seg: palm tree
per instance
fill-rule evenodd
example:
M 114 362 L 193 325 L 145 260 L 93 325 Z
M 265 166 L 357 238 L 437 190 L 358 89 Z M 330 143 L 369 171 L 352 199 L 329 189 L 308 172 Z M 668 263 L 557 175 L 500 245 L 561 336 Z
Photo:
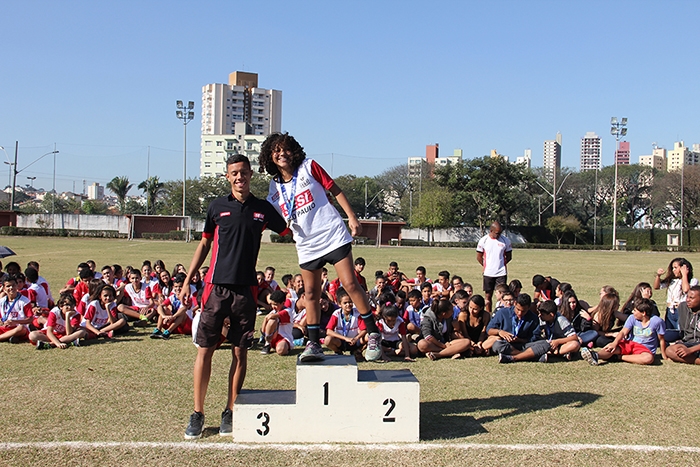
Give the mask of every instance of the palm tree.
M 129 191 L 133 186 L 133 184 L 129 183 L 129 180 L 127 176 L 117 176 L 107 183 L 106 187 L 116 195 L 118 199 L 120 212 L 124 215 L 126 204 L 126 198 Z
M 143 190 L 147 197 L 147 210 L 146 214 L 155 214 L 155 206 L 158 196 L 162 194 L 163 192 L 164 183 L 160 182 L 158 176 L 153 176 L 142 182 L 138 186 L 139 189 Z

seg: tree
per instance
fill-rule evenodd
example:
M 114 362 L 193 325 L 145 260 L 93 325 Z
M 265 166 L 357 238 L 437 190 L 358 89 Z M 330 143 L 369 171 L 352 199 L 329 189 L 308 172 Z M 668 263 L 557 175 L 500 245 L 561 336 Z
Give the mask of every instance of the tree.
M 126 205 L 126 198 L 129 191 L 133 186 L 133 184 L 129 183 L 129 180 L 127 176 L 117 176 L 112 179 L 106 186 L 109 190 L 113 192 L 118 199 L 120 212 L 123 214 L 125 213 Z
M 156 214 L 156 203 L 159 197 L 163 192 L 164 184 L 160 181 L 158 176 L 153 176 L 142 182 L 137 186 L 146 194 L 147 205 L 146 203 L 146 210 L 147 214 Z
M 356 215 L 360 218 L 369 217 L 377 217 L 383 213 L 382 206 L 383 202 L 381 189 L 376 179 L 368 177 L 357 177 L 353 175 L 342 175 L 335 178 L 335 182 L 342 190 Z M 367 202 L 369 206 L 365 207 L 365 187 L 367 187 Z M 339 208 L 336 202 L 336 207 Z
M 107 205 L 103 202 L 96 200 L 87 200 L 82 203 L 82 211 L 86 214 L 96 215 L 101 214 L 106 214 L 108 209 Z
M 669 228 L 677 228 L 681 223 L 684 229 L 691 229 L 700 226 L 700 185 L 700 166 L 686 166 L 683 171 L 679 170 L 667 173 L 657 173 L 652 191 L 652 213 L 654 224 Z M 681 204 L 681 180 L 683 188 L 683 201 Z M 681 221 L 681 210 L 684 214 Z
M 558 245 L 561 245 L 561 241 L 564 235 L 568 233 L 572 234 L 574 237 L 574 244 L 575 242 L 575 237 L 583 231 L 580 221 L 573 216 L 562 216 L 559 215 L 550 217 L 547 221 L 547 228 L 557 239 Z
M 186 204 L 186 215 L 203 218 L 206 214 L 208 206 L 211 200 L 218 197 L 223 196 L 231 192 L 230 184 L 226 178 L 222 177 L 204 177 L 200 179 L 187 179 Z M 177 181 L 168 181 L 164 183 L 162 201 L 159 205 L 159 213 L 170 215 L 178 215 L 182 213 L 182 180 Z M 265 188 L 264 196 L 254 192 L 255 197 L 264 198 L 267 196 L 267 188 Z M 253 185 L 251 182 L 251 192 L 253 192 Z
M 468 160 L 435 169 L 435 180 L 438 185 L 446 189 L 451 193 L 456 217 L 460 223 L 477 224 L 483 230 L 485 225 L 492 220 L 500 219 L 504 225 L 508 226 L 515 215 L 526 210 L 532 201 L 529 193 L 536 193 L 541 190 L 535 184 L 535 175 L 521 164 L 510 164 L 502 158 L 485 157 Z
M 452 204 L 452 195 L 449 190 L 439 187 L 435 187 L 423 192 L 421 197 L 421 201 L 414 213 L 413 218 L 413 226 L 420 228 L 426 228 L 428 231 L 428 238 L 431 245 L 434 240 L 434 229 L 439 228 L 448 227 L 453 219 Z

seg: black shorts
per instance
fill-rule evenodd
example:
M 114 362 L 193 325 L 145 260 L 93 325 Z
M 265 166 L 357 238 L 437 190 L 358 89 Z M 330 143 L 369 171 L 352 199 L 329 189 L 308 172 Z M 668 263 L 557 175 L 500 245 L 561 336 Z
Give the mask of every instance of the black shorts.
M 689 348 L 697 345 L 700 344 L 700 342 L 692 341 L 688 341 L 690 342 L 679 342 L 687 348 Z M 700 352 L 694 352 L 695 356 L 695 358 L 700 358 Z
M 496 285 L 501 284 L 507 284 L 507 276 L 492 277 L 488 276 L 483 276 L 483 292 L 494 292 Z
M 348 243 L 314 260 L 300 264 L 300 268 L 306 270 L 311 271 L 320 270 L 328 263 L 333 265 L 351 255 L 352 248 L 352 244 Z
M 397 350 L 400 344 L 401 344 L 401 340 L 392 341 L 382 340 L 381 343 L 382 347 L 385 347 Z
M 359 349 L 361 349 L 362 344 L 358 342 L 352 346 L 349 342 L 345 341 L 341 341 L 339 348 L 340 353 L 341 352 L 348 352 L 352 353 Z
M 253 338 L 257 310 L 250 286 L 205 284 L 202 296 L 203 305 L 196 337 L 196 345 L 205 348 L 215 347 L 219 342 L 224 321 L 227 317 L 231 320 L 227 339 L 236 347 L 248 348 Z

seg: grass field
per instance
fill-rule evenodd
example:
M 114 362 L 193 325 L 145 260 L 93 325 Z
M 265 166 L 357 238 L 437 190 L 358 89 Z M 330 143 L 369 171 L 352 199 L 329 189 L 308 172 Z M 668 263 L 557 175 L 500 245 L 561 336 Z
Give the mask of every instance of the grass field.
M 212 381 L 207 399 L 207 427 L 203 440 L 184 444 L 182 437 L 192 406 L 192 371 L 195 349 L 185 336 L 166 341 L 148 339 L 148 329 L 134 332 L 110 342 L 76 348 L 38 352 L 28 345 L 3 344 L 0 371 L 5 396 L 0 403 L 0 464 L 5 465 L 215 465 L 354 465 L 367 462 L 402 465 L 619 465 L 697 465 L 700 461 L 700 441 L 691 436 L 700 418 L 700 368 L 666 363 L 645 367 L 611 363 L 594 369 L 581 360 L 569 363 L 500 365 L 492 358 L 380 364 L 360 363 L 360 368 L 410 368 L 421 383 L 421 444 L 406 446 L 298 446 L 276 447 L 240 446 L 218 436 L 219 415 L 225 401 L 229 346 L 215 353 Z M 548 274 L 573 284 L 580 297 L 595 303 L 601 285 L 611 284 L 625 297 L 638 281 L 652 281 L 655 269 L 666 266 L 674 255 L 670 253 L 515 250 L 509 276 L 527 284 L 534 273 Z M 170 269 L 177 261 L 188 265 L 196 244 L 89 239 L 3 237 L 0 241 L 19 254 L 12 258 L 24 266 L 31 259 L 41 262 L 41 272 L 56 292 L 73 273 L 78 262 L 93 258 L 99 265 L 115 263 L 139 265 L 143 259 L 163 259 Z M 461 276 L 480 290 L 480 274 L 473 250 L 357 247 L 354 253 L 367 259 L 366 278 L 395 259 L 410 276 L 417 265 L 425 265 L 431 278 L 442 268 Z M 295 357 L 263 356 L 253 351 L 245 387 L 259 389 L 294 389 Z M 279 275 L 296 271 L 296 256 L 292 245 L 262 246 L 259 266 L 275 265 Z M 700 254 L 687 254 L 691 263 L 700 264 Z M 303 429 L 330 429 L 319 416 L 318 426 Z

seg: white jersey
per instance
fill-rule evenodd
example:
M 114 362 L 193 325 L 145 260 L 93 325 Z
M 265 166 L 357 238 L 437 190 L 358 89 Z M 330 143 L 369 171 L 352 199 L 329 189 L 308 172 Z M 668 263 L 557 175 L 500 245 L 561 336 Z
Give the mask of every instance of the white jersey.
M 36 304 L 41 308 L 48 308 L 48 295 L 45 288 L 37 283 L 31 283 L 28 287 L 28 289 L 33 290 L 36 294 Z
M 513 250 L 510 240 L 506 237 L 501 235 L 496 239 L 491 238 L 488 234 L 479 240 L 476 250 L 478 252 L 483 253 L 483 275 L 489 277 L 499 277 L 507 275 L 507 270 L 505 262 L 505 253 Z
M 326 191 L 334 187 L 334 181 L 319 164 L 309 159 L 305 159 L 298 168 L 295 175 L 291 181 L 284 183 L 275 180 L 271 180 L 267 199 L 284 218 L 291 222 L 290 226 L 297 249 L 299 263 L 303 264 L 321 257 L 337 249 L 342 246 L 352 242 L 352 238 L 345 225 L 339 213 L 327 198 Z
M 116 304 L 112 302 L 109 306 L 109 312 L 104 308 L 99 300 L 92 300 L 89 304 L 80 326 L 86 327 L 87 321 L 90 321 L 93 327 L 100 329 L 110 324 L 109 313 L 116 317 Z
M 131 299 L 132 305 L 140 308 L 149 306 L 152 296 L 150 288 L 142 283 L 140 291 L 136 292 L 132 283 L 126 285 L 124 289 Z

